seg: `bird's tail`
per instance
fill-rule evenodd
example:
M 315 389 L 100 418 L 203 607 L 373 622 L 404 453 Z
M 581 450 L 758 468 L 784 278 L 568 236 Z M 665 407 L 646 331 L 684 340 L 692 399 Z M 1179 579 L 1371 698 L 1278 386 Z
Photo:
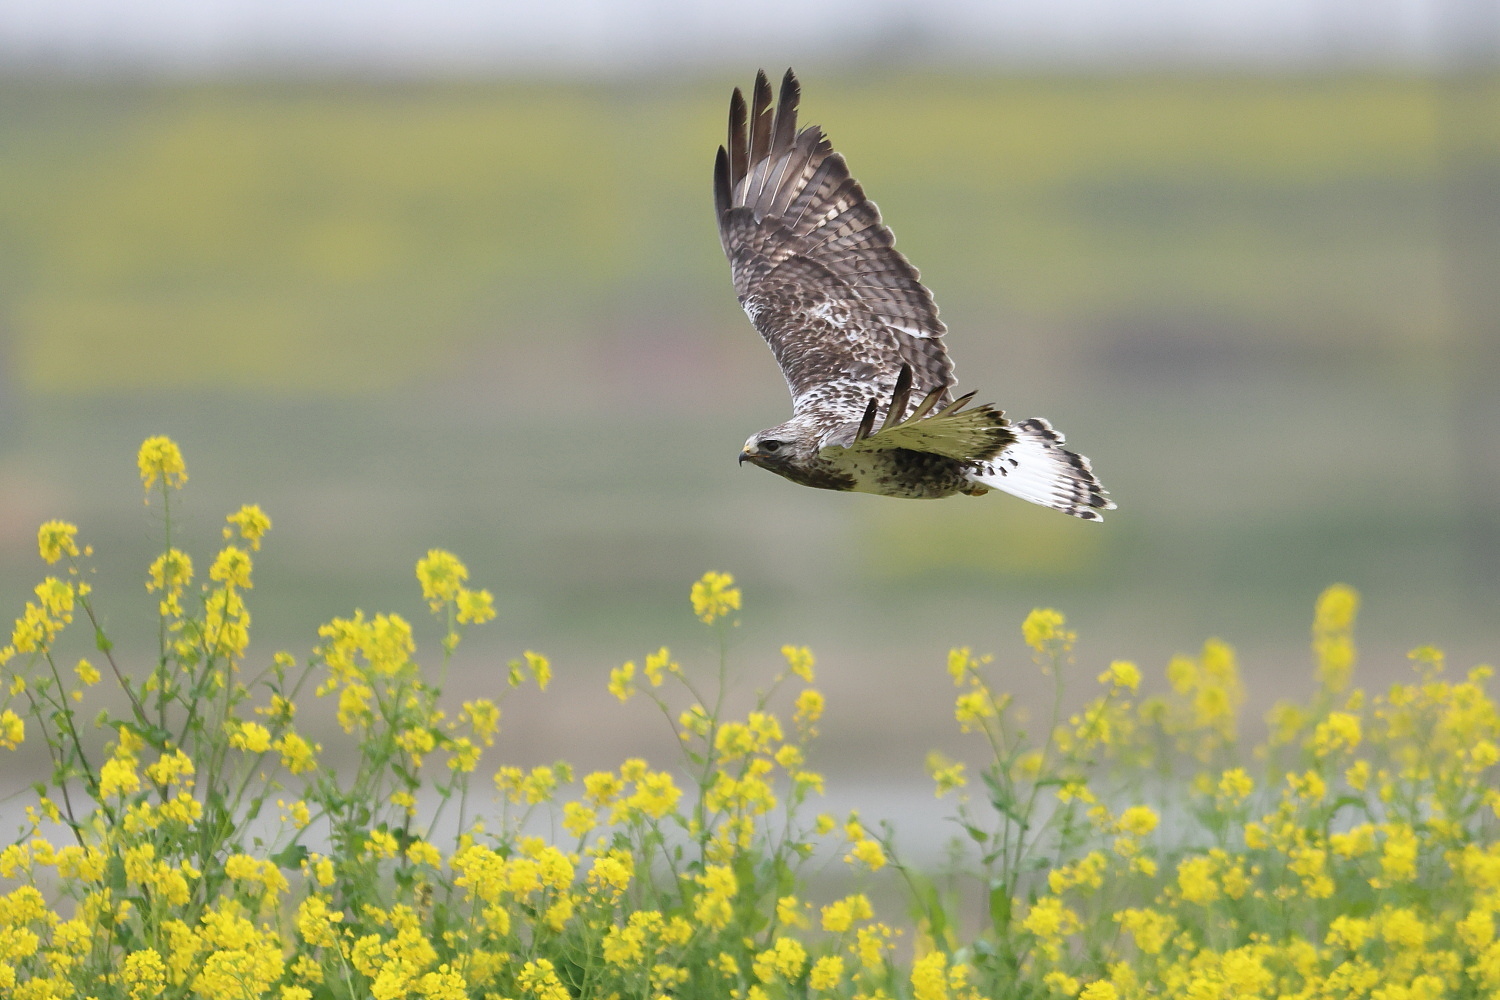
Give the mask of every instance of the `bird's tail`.
M 1113 510 L 1116 506 L 1093 473 L 1088 458 L 1063 448 L 1066 439 L 1042 418 L 1030 418 L 1011 425 L 1017 439 L 993 459 L 977 463 L 970 477 L 978 486 L 1000 490 L 1029 501 L 1087 520 L 1102 520 L 1101 510 Z

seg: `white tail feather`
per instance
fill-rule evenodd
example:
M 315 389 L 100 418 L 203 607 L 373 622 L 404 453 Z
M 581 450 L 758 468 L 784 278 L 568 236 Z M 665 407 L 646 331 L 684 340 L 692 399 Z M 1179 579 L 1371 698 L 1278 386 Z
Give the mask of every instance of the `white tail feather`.
M 1011 425 L 1017 439 L 995 458 L 976 465 L 969 477 L 977 484 L 1009 493 L 1020 498 L 1088 520 L 1102 520 L 1101 510 L 1113 510 L 1116 506 L 1093 473 L 1088 459 L 1064 448 L 1065 438 L 1043 419 L 1031 418 Z

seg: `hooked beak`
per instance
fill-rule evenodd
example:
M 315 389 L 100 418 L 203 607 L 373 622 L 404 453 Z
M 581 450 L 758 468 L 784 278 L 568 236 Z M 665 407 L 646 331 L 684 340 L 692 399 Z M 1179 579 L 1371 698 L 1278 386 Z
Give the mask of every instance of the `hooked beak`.
M 754 457 L 748 448 L 742 450 L 738 457 L 738 464 L 742 465 L 747 461 L 753 461 Z

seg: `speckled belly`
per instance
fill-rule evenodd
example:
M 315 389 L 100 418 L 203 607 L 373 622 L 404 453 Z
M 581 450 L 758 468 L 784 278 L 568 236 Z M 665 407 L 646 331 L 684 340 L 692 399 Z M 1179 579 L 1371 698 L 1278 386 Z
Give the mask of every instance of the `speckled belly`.
M 965 475 L 965 465 L 957 460 L 929 453 L 898 449 L 851 455 L 849 472 L 855 481 L 850 490 L 903 498 L 930 499 L 947 497 L 974 485 Z

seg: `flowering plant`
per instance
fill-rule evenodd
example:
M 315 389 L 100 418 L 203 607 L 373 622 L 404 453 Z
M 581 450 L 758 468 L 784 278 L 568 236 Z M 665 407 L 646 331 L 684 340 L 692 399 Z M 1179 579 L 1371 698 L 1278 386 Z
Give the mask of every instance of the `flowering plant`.
M 1266 746 L 1243 753 L 1236 724 L 1243 693 L 1232 649 L 1217 640 L 1167 666 L 1165 694 L 1141 698 L 1142 671 L 1120 660 L 1098 673 L 1099 693 L 1076 713 L 1061 711 L 1076 637 L 1058 611 L 1038 609 L 1021 626 L 1035 664 L 1055 682 L 1053 716 L 1034 734 L 989 677 L 990 658 L 957 648 L 947 655 L 959 729 L 980 741 L 979 765 L 932 756 L 929 769 L 967 844 L 948 873 L 920 871 L 902 860 L 890 828 L 873 831 L 858 816 L 807 815 L 825 780 L 809 765 L 825 705 L 808 648 L 784 646 L 779 668 L 742 717 L 728 713 L 729 639 L 743 596 L 728 573 L 708 573 L 691 588 L 692 613 L 719 638 L 717 667 L 703 674 L 662 648 L 613 670 L 607 686 L 618 699 L 648 698 L 679 739 L 682 763 L 662 770 L 640 759 L 579 777 L 567 763 L 490 771 L 499 812 L 479 806 L 472 780 L 497 742 L 506 692 L 551 681 L 549 659 L 529 650 L 510 661 L 501 695 L 448 706 L 441 679 L 466 629 L 494 618 L 493 601 L 453 554 L 434 549 L 416 563 L 417 584 L 443 632 L 436 680 L 417 663 L 414 628 L 398 615 L 355 613 L 326 622 L 311 656 L 248 656 L 253 562 L 272 520 L 256 505 L 229 514 L 205 580 L 173 536 L 172 505 L 188 474 L 177 444 L 158 436 L 143 443 L 138 460 L 147 498 L 162 504 L 165 539 L 145 578 L 157 615 L 157 651 L 143 672 L 129 670 L 107 636 L 88 577 L 91 551 L 68 522 L 42 524 L 37 549 L 49 568 L 0 651 L 0 749 L 38 739 L 51 762 L 19 837 L 0 854 L 0 990 L 19 999 L 188 997 L 296 1000 L 693 997 L 978 1000 L 982 997 L 1482 997 L 1500 992 L 1500 822 L 1500 714 L 1485 689 L 1488 667 L 1449 680 L 1437 650 L 1415 651 L 1416 680 L 1371 698 L 1354 686 L 1356 593 L 1336 585 L 1319 599 L 1312 639 L 1319 690 L 1309 705 L 1279 705 Z M 325 750 L 297 720 L 308 699 L 327 699 L 347 751 Z M 870 897 L 894 873 L 910 891 L 912 921 L 881 920 Z M 83 618 L 85 655 L 68 652 Z M 539 812 L 559 835 L 535 836 Z

